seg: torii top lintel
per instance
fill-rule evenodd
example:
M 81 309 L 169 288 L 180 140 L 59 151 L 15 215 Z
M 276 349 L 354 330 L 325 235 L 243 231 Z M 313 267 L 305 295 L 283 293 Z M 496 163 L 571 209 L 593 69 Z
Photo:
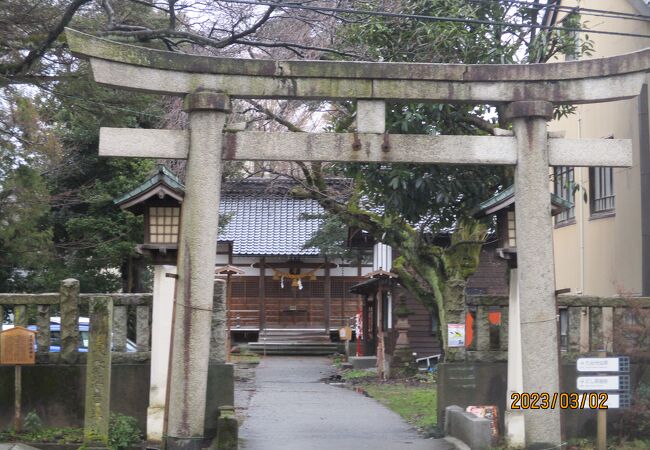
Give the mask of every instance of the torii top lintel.
M 650 48 L 636 52 L 612 57 L 568 62 L 522 65 L 488 65 L 306 61 L 286 61 L 207 57 L 168 52 L 115 42 L 66 28 L 66 35 L 71 51 L 78 56 L 90 59 L 95 79 L 99 84 L 170 95 L 183 95 L 201 88 L 222 91 L 234 98 L 281 98 L 339 100 L 346 99 L 372 99 L 396 101 L 503 103 L 524 100 L 541 100 L 559 104 L 595 103 L 629 98 L 638 95 L 650 69 Z

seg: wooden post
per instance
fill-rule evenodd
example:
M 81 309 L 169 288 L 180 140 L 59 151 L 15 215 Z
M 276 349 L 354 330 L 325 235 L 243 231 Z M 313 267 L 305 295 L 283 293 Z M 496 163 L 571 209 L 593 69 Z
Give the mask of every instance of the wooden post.
M 232 346 L 231 339 L 231 299 L 232 295 L 231 274 L 229 273 L 227 274 L 226 289 L 226 307 L 225 311 L 226 329 L 226 362 L 231 362 L 231 350 Z
M 324 309 L 325 323 L 325 330 L 326 334 L 329 334 L 331 326 L 331 280 L 330 267 L 328 258 L 325 258 L 325 283 L 324 287 L 325 301 Z M 344 314 L 344 311 L 341 311 L 342 315 Z
M 78 323 L 79 319 L 78 305 L 79 301 L 79 281 L 75 279 L 67 279 L 62 281 L 60 288 L 61 342 L 61 352 L 60 357 L 63 362 L 70 364 L 76 363 L 78 356 L 79 332 L 79 327 Z
M 259 276 L 259 325 L 260 335 L 263 328 L 264 330 L 266 325 L 265 320 L 265 271 L 266 261 L 265 257 L 261 257 L 260 261 Z
M 88 443 L 99 442 L 105 445 L 108 443 L 108 432 L 110 412 L 111 355 L 113 314 L 113 302 L 111 297 L 98 297 L 91 297 L 89 302 L 90 318 L 90 331 L 86 372 L 85 418 L 84 435 L 84 442 Z
M 18 433 L 22 431 L 21 408 L 22 384 L 22 376 L 21 365 L 15 365 L 15 383 L 14 422 L 14 427 L 16 432 Z
M 384 370 L 384 353 L 385 349 L 384 345 L 383 326 L 383 288 L 379 287 L 376 298 L 376 305 L 375 309 L 377 338 L 376 352 L 377 362 L 377 374 L 379 379 L 383 379 L 385 377 Z
M 607 410 L 598 408 L 597 411 L 597 450 L 607 450 Z M 599 352 L 599 357 L 607 357 L 607 352 L 603 350 Z

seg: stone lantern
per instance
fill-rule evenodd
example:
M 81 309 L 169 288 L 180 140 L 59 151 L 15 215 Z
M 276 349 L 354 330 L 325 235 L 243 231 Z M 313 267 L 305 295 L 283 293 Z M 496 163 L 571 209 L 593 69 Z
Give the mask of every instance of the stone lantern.
M 398 333 L 391 363 L 391 377 L 408 376 L 416 375 L 418 368 L 408 338 L 408 331 L 410 328 L 408 317 L 413 313 L 406 307 L 405 297 L 401 294 L 399 306 L 395 308 L 394 313 L 397 318 L 395 327 Z
M 178 244 L 181 205 L 184 197 L 184 188 L 180 180 L 164 166 L 160 165 L 154 175 L 141 185 L 114 201 L 116 205 L 135 214 L 142 214 L 144 218 L 144 242 L 138 245 L 138 251 L 151 257 L 155 264 L 175 264 Z
M 509 264 L 511 268 L 517 268 L 516 247 L 517 241 L 515 199 L 515 186 L 511 185 L 510 187 L 480 204 L 475 211 L 473 216 L 477 219 L 492 215 L 496 215 L 496 231 L 498 243 L 497 252 L 501 258 L 509 260 Z M 571 207 L 572 203 L 554 194 L 551 194 L 551 214 L 554 216 Z

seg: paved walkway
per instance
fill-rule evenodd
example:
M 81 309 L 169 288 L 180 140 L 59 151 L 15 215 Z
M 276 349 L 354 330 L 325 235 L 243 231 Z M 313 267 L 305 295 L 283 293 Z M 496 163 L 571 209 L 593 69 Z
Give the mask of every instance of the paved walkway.
M 320 382 L 322 378 L 328 377 L 332 372 L 329 359 L 320 357 L 265 357 L 256 370 L 256 390 L 251 399 L 240 434 L 243 441 L 242 448 L 248 450 L 403 450 L 444 450 L 454 448 L 445 441 L 422 438 L 399 416 L 373 400 L 350 390 Z

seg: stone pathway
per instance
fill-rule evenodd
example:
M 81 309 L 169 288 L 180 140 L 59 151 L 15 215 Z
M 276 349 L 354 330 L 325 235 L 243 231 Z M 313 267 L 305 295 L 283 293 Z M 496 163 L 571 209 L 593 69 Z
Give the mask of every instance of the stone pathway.
M 328 377 L 332 372 L 329 359 L 320 357 L 265 357 L 257 368 L 255 376 L 255 390 L 250 400 L 240 435 L 243 450 L 361 450 L 365 449 L 380 450 L 445 450 L 454 448 L 444 440 L 426 439 L 421 437 L 399 416 L 373 400 L 347 389 L 322 383 L 321 379 Z

